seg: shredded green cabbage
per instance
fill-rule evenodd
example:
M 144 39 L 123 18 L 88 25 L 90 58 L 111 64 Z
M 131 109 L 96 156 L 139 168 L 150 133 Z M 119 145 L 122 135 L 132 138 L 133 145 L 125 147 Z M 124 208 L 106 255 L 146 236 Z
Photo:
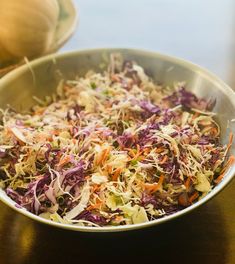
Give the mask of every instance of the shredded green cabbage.
M 224 171 L 224 162 L 229 146 L 222 146 L 219 141 L 220 129 L 214 119 L 215 113 L 211 112 L 212 104 L 210 100 L 200 99 L 185 89 L 184 84 L 180 83 L 171 88 L 155 84 L 145 73 L 143 68 L 132 61 L 123 62 L 115 53 L 111 58 L 111 63 L 108 70 L 102 73 L 88 72 L 86 76 L 70 80 L 62 80 L 58 86 L 57 94 L 43 101 L 39 98 L 38 103 L 29 113 L 18 113 L 11 109 L 1 110 L 0 145 L 0 185 L 17 204 L 42 217 L 56 222 L 88 226 L 121 225 L 142 223 L 168 215 L 189 206 L 208 193 L 222 179 Z

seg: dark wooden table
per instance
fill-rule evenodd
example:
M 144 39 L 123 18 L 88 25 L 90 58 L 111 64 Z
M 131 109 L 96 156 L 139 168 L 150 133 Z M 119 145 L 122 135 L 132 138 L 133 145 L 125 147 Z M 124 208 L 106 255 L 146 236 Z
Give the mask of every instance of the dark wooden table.
M 87 234 L 56 229 L 35 222 L 0 204 L 0 264 L 68 263 L 111 262 L 115 261 L 126 263 L 128 257 L 135 263 L 150 261 L 154 263 L 212 263 L 235 264 L 235 182 L 233 181 L 221 194 L 194 212 L 170 223 L 139 231 L 111 234 Z M 235 0 L 190 0 L 131 0 L 121 1 L 99 0 L 76 0 L 80 15 L 80 24 L 74 36 L 61 51 L 97 47 L 133 47 L 154 50 L 185 58 L 206 67 L 226 81 L 231 87 L 235 86 Z

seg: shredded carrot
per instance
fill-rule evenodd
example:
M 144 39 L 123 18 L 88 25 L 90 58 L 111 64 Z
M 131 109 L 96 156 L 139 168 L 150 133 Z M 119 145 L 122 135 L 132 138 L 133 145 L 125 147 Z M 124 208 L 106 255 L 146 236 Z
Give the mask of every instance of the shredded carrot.
M 128 151 L 130 156 L 132 157 L 127 160 L 131 161 L 129 160 L 134 160 L 138 158 L 144 151 L 145 150 L 140 151 L 140 147 L 138 144 L 136 149 L 134 149 L 126 148 L 124 149 Z
M 182 193 L 178 196 L 178 201 L 179 205 L 184 206 L 185 207 L 190 205 L 189 202 L 188 194 L 184 192 Z
M 69 155 L 65 155 L 67 156 L 61 158 L 58 164 L 58 167 L 61 167 L 67 164 L 71 161 L 71 157 Z
M 160 160 L 159 164 L 163 164 L 168 160 L 168 156 L 166 154 L 161 161 Z
M 65 92 L 66 91 L 68 91 L 72 88 L 70 86 L 65 84 L 63 88 Z
M 95 199 L 95 203 L 90 205 L 90 206 L 87 207 L 88 212 L 89 211 L 95 209 L 100 209 L 103 204 L 103 201 L 97 196 Z
M 221 170 L 221 174 L 213 181 L 217 184 L 222 180 L 225 175 L 227 171 L 234 162 L 235 164 L 235 158 L 232 154 L 232 156 L 230 156 L 222 171 Z
M 104 203 L 100 202 L 96 202 L 98 203 L 88 206 L 87 209 L 89 211 L 95 209 L 99 209 L 102 205 Z
M 119 216 L 119 215 L 115 217 L 115 219 L 118 223 L 119 222 L 123 221 L 123 216 Z
M 233 139 L 233 135 L 231 131 L 229 137 L 229 142 L 227 146 L 227 153 L 229 151 L 232 145 Z
M 223 169 L 221 172 L 222 173 L 226 171 L 227 171 L 228 167 L 234 163 L 235 161 L 235 157 L 232 155 L 231 155 L 228 160 Z
M 120 77 L 118 75 L 114 74 L 111 76 L 112 81 L 116 82 L 120 82 Z
M 100 190 L 100 185 L 99 184 L 95 184 L 94 186 L 93 184 L 92 191 L 95 192 Z
M 149 148 L 144 148 L 143 153 L 144 155 L 148 155 L 146 154 L 150 153 L 151 149 Z
M 159 179 L 158 183 L 149 184 L 147 183 L 142 184 L 142 185 L 146 191 L 151 192 L 149 193 L 153 193 L 159 190 L 162 186 L 162 184 L 164 180 L 164 175 L 161 175 Z
M 68 121 L 68 122 L 72 127 L 76 126 L 76 122 L 75 121 L 71 119 L 71 120 Z
M 163 147 L 162 147 L 158 148 L 157 147 L 155 151 L 156 153 L 160 153 L 165 150 L 164 149 Z
M 60 132 L 61 131 L 56 130 L 52 130 L 49 132 L 53 135 L 58 136 Z
M 114 173 L 112 177 L 112 178 L 113 181 L 117 181 L 118 178 L 121 173 L 122 169 L 123 168 L 117 168 Z
M 185 138 L 181 141 L 185 144 L 189 144 L 190 143 L 190 139 L 186 137 L 187 138 Z
M 51 135 L 47 134 L 44 134 L 42 133 L 38 135 L 37 138 L 38 140 L 43 141 L 47 141 L 47 140 L 51 142 L 52 141 L 53 141 L 52 135 L 50 134 Z
M 129 153 L 132 158 L 134 158 L 136 154 L 133 149 L 129 149 Z
M 199 115 L 199 112 L 197 112 L 195 113 L 194 114 L 192 117 L 192 120 L 196 119 Z
M 136 159 L 144 152 L 140 150 L 140 146 L 137 144 L 136 155 L 132 158 L 134 159 Z
M 199 193 L 197 192 L 196 192 L 189 197 L 189 202 L 191 203 L 199 197 Z
M 184 184 L 186 188 L 186 191 L 188 191 L 190 186 L 191 181 L 191 177 L 188 177 L 185 182 Z
M 216 136 L 218 133 L 218 129 L 216 127 L 212 127 L 210 132 L 211 132 L 212 135 Z
M 97 161 L 97 165 L 101 165 L 104 164 L 104 163 L 106 160 L 111 150 L 111 149 L 110 145 L 108 148 L 103 150 L 98 160 Z
M 35 114 L 33 115 L 39 115 L 43 114 L 44 110 L 45 112 L 46 107 L 41 107 L 33 113 Z
M 223 173 L 222 173 L 213 181 L 217 184 L 224 178 L 225 174 L 225 172 Z
M 109 175 L 110 174 L 112 173 L 112 166 L 108 164 L 105 166 L 105 169 Z

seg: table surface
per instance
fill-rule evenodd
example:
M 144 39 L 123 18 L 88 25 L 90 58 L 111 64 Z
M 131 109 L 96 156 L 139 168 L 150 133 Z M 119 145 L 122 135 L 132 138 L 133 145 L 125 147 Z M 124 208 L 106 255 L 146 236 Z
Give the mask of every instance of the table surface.
M 144 230 L 110 234 L 87 234 L 51 228 L 22 216 L 0 203 L 0 264 L 51 263 L 78 263 L 83 260 L 87 262 L 100 261 L 125 261 L 129 257 L 133 262 L 140 261 L 154 261 L 158 263 L 226 263 L 231 264 L 235 263 L 235 181 L 223 190 L 217 197 L 195 211 L 181 218 L 165 224 Z M 61 51 L 97 47 L 130 47 L 154 50 L 190 60 L 210 70 L 222 78 L 231 86 L 235 86 L 235 0 L 190 0 L 131 0 L 121 1 L 99 0 L 74 0 L 79 11 L 80 21 L 79 26 L 74 35 Z

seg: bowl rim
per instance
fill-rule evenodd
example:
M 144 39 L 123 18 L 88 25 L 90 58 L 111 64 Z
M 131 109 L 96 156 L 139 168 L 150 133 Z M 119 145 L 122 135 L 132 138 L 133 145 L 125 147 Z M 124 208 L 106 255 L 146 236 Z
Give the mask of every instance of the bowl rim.
M 58 4 L 61 9 L 60 8 L 60 12 L 66 10 L 68 14 L 69 12 L 69 18 L 64 22 L 64 19 L 58 18 L 56 30 L 54 36 L 54 42 L 49 49 L 45 55 L 51 53 L 49 54 L 53 53 L 64 45 L 69 39 L 73 34 L 77 27 L 79 23 L 79 13 L 75 6 L 75 3 L 71 0 L 58 0 Z M 63 31 L 59 28 L 64 24 L 68 25 L 67 26 Z M 68 24 L 67 20 L 70 22 Z
M 8 82 L 11 81 L 19 76 L 26 71 L 30 70 L 32 71 L 33 67 L 46 62 L 51 61 L 56 62 L 57 57 L 61 59 L 67 57 L 80 56 L 78 55 L 88 53 L 90 54 L 100 52 L 136 52 L 140 55 L 152 56 L 154 58 L 167 60 L 190 69 L 200 75 L 207 79 L 225 93 L 235 109 L 235 92 L 227 84 L 214 74 L 200 66 L 196 64 L 177 57 L 143 49 L 123 48 L 99 48 L 95 49 L 90 49 L 78 50 L 56 54 L 51 54 L 34 60 L 25 65 L 22 66 L 5 75 L 0 81 L 0 92 Z M 88 232 L 97 232 L 101 233 L 108 232 L 117 232 L 135 230 L 153 226 L 159 224 L 164 223 L 177 218 L 190 212 L 207 202 L 225 188 L 232 180 L 235 174 L 235 165 L 233 165 L 226 173 L 222 181 L 218 185 L 214 187 L 210 193 L 194 204 L 177 212 L 167 216 L 144 223 L 121 226 L 95 227 L 88 227 L 69 224 L 64 224 L 51 221 L 38 216 L 30 212 L 23 208 L 19 208 L 13 200 L 9 197 L 5 198 L 6 194 L 2 188 L 0 191 L 0 201 L 1 201 L 16 211 L 38 222 L 52 226 L 75 231 Z

